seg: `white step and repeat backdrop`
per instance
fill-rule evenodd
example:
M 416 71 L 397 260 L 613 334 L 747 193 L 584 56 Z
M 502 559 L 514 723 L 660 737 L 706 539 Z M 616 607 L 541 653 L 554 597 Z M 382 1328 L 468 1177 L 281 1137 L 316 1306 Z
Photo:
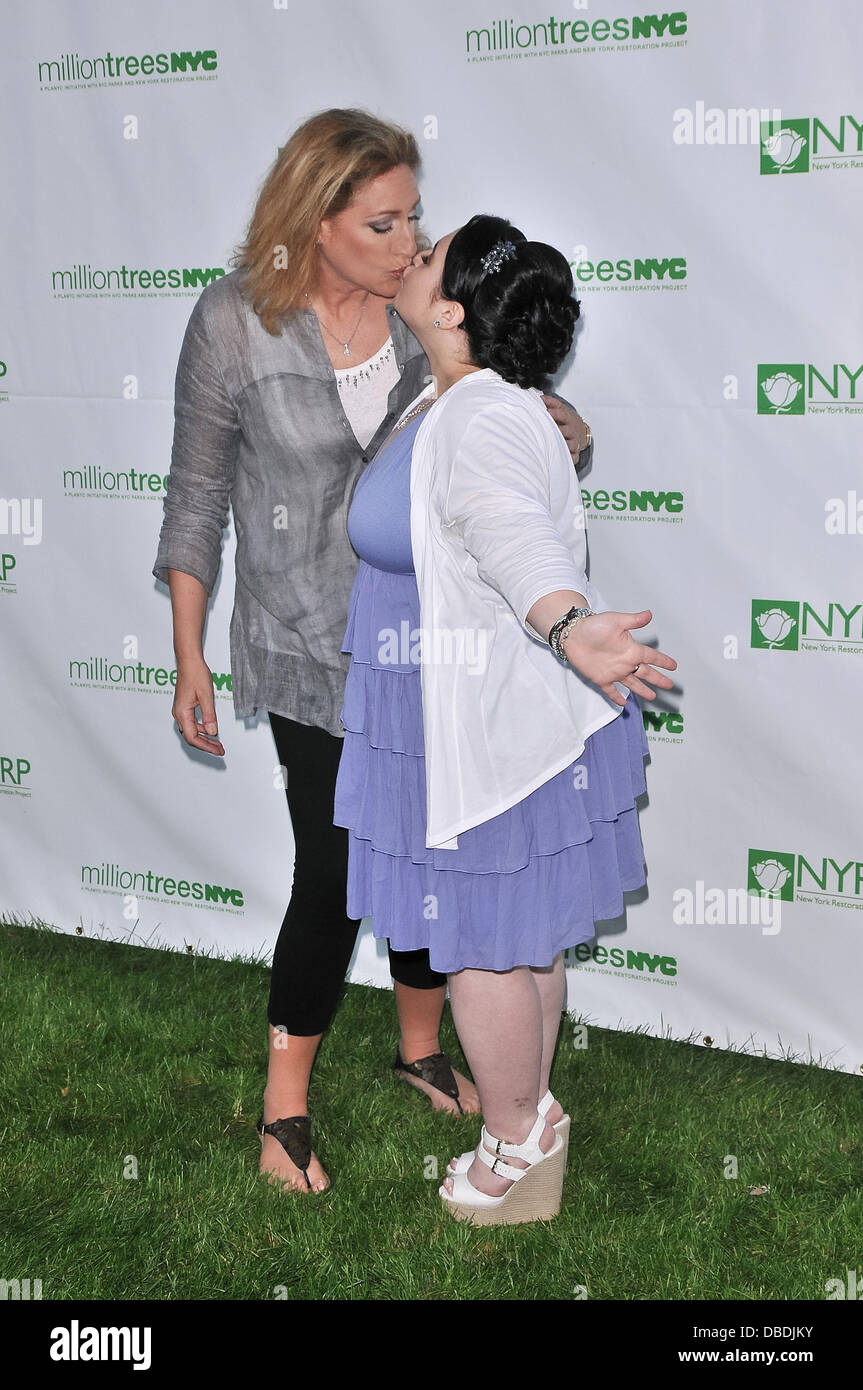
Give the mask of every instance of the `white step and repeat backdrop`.
M 616 608 L 653 608 L 656 640 L 680 660 L 680 691 L 645 712 L 652 756 L 643 826 L 650 892 L 569 960 L 569 1007 L 598 1023 L 857 1071 L 863 1064 L 859 987 L 863 951 L 860 715 L 863 691 L 863 348 L 859 264 L 863 123 L 859 62 L 863 17 L 854 0 L 702 0 L 656 13 L 636 0 L 518 0 L 503 10 L 491 0 L 155 0 L 42 0 L 7 11 L 2 55 L 4 248 L 0 337 L 0 610 L 3 622 L 0 912 L 41 916 L 64 930 L 185 949 L 270 952 L 289 896 L 294 843 L 268 723 L 233 718 L 227 634 L 233 595 L 233 537 L 228 533 L 204 648 L 218 685 L 224 763 L 182 748 L 170 720 L 173 668 L 169 596 L 151 577 L 171 445 L 173 374 L 185 325 L 200 288 L 225 270 L 277 148 L 305 115 L 331 105 L 362 105 L 408 125 L 421 140 L 426 228 L 436 237 L 478 211 L 498 211 L 565 250 L 574 265 L 584 312 L 575 357 L 557 388 L 583 410 L 597 441 L 584 483 L 594 578 Z M 386 962 L 365 925 L 351 977 L 386 983 Z

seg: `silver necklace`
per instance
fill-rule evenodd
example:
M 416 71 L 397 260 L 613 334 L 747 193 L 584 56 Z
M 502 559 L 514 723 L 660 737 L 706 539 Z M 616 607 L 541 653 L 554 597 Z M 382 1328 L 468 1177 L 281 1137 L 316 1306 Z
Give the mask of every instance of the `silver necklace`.
M 401 430 L 414 418 L 428 409 L 435 403 L 436 397 L 428 398 L 421 402 L 409 412 L 406 416 L 402 418 L 394 428 L 390 434 L 393 435 Z
M 422 401 L 400 420 L 380 447 L 375 458 L 379 457 L 381 453 L 389 447 L 397 434 L 411 421 L 419 415 L 423 413 L 436 403 L 437 397 L 431 397 Z
M 347 340 L 343 340 L 336 334 L 321 320 L 319 315 L 316 310 L 312 310 L 316 313 L 320 326 L 337 342 L 343 347 L 343 354 L 347 357 L 351 356 L 350 348 L 350 344 L 356 334 L 363 316 L 370 294 L 368 290 L 353 330 Z M 305 295 L 306 300 L 311 304 L 311 300 L 307 291 Z

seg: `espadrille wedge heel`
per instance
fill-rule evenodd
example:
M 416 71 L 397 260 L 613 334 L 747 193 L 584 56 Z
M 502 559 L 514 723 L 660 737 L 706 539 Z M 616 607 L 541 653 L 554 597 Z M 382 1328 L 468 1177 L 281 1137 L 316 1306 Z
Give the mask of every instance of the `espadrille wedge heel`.
M 489 1134 L 485 1126 L 475 1155 L 498 1175 L 511 1181 L 512 1185 L 502 1196 L 494 1197 L 480 1191 L 471 1184 L 467 1171 L 448 1173 L 454 1187 L 451 1195 L 441 1186 L 439 1193 L 444 1205 L 456 1219 L 469 1221 L 476 1227 L 552 1220 L 560 1210 L 564 1170 L 564 1143 L 559 1134 L 546 1154 L 539 1148 L 539 1139 L 545 1127 L 545 1118 L 540 1114 L 523 1144 L 506 1143 Z M 524 1169 L 502 1162 L 502 1155 L 521 1158 L 530 1165 Z M 491 1145 L 494 1151 L 490 1152 L 486 1145 Z

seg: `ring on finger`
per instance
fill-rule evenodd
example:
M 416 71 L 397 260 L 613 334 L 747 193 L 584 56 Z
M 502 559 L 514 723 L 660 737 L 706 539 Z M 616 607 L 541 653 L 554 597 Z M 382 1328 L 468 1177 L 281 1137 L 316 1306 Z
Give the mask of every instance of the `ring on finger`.
M 636 674 L 640 668 L 641 663 L 638 663 L 634 669 L 633 670 L 632 675 Z

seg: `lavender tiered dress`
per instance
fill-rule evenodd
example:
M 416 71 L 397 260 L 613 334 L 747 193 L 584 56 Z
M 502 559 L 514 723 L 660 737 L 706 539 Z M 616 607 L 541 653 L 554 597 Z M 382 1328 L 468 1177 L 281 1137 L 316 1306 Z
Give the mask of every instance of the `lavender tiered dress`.
M 349 829 L 348 917 L 371 916 L 375 937 L 388 938 L 396 951 L 428 948 L 432 970 L 447 973 L 470 967 L 503 971 L 518 965 L 548 966 L 559 951 L 594 937 L 594 922 L 619 916 L 623 909 L 623 892 L 643 886 L 646 872 L 634 799 L 645 791 L 643 760 L 647 746 L 638 704 L 631 695 L 619 717 L 589 737 L 581 757 L 510 809 L 459 835 L 456 851 L 426 848 L 426 799 L 420 665 L 409 635 L 420 627 L 419 597 L 412 563 L 410 533 L 410 458 L 421 416 L 400 430 L 375 458 L 357 482 L 348 518 L 348 534 L 361 559 L 349 600 L 348 623 L 342 650 L 352 654 L 341 715 L 345 736 L 335 790 L 334 823 Z

